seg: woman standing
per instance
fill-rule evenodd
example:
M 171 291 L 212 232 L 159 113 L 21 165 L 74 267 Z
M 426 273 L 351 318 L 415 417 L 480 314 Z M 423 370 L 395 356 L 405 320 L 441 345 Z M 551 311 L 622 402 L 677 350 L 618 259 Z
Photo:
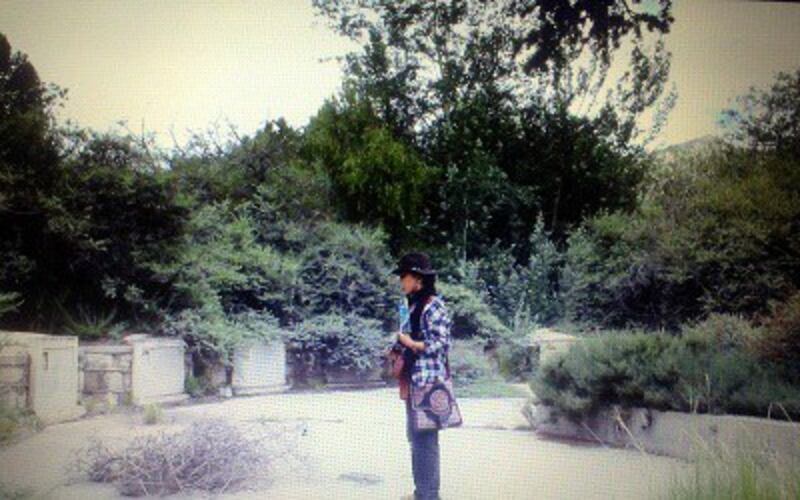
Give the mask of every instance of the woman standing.
M 446 374 L 446 363 L 450 345 L 450 331 L 451 321 L 443 301 L 437 294 L 435 287 L 436 272 L 431 268 L 428 256 L 423 253 L 410 253 L 401 258 L 397 267 L 392 273 L 400 276 L 400 285 L 409 302 L 411 334 L 398 332 L 397 341 L 405 347 L 403 354 L 405 359 L 403 376 L 413 389 L 437 381 L 444 381 Z M 406 396 L 406 435 L 411 445 L 412 469 L 415 486 L 414 499 L 438 499 L 440 486 L 439 429 L 419 431 L 415 432 L 411 424 L 411 398 Z

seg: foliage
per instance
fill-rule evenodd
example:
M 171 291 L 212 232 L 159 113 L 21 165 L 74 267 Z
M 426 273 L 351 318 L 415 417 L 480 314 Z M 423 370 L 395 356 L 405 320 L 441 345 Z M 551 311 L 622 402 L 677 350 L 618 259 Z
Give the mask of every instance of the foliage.
M 384 244 L 385 234 L 380 229 L 329 222 L 323 222 L 315 228 L 313 235 L 309 235 L 307 245 L 298 257 L 299 300 L 302 307 L 302 317 L 325 314 L 353 314 L 385 322 L 387 327 L 394 318 L 393 296 L 396 285 L 390 272 L 390 257 Z
M 421 245 L 449 245 L 464 261 L 484 254 L 498 239 L 505 248 L 518 241 L 518 264 L 527 262 L 530 222 L 539 214 L 560 243 L 571 226 L 600 209 L 631 209 L 645 166 L 631 139 L 637 134 L 636 117 L 650 107 L 662 108 L 653 122 L 656 130 L 670 105 L 671 97 L 658 104 L 669 68 L 669 55 L 658 40 L 650 47 L 640 28 L 645 26 L 659 35 L 669 30 L 671 3 L 662 1 L 657 12 L 615 1 L 568 6 L 555 3 L 541 5 L 530 2 L 464 2 L 445 4 L 413 0 L 395 4 L 342 0 L 315 2 L 315 7 L 335 31 L 361 44 L 362 49 L 345 57 L 346 95 L 355 93 L 392 138 L 413 149 L 434 174 L 418 227 L 409 233 L 387 226 L 393 251 Z M 630 68 L 614 85 L 604 85 L 613 52 L 621 51 L 621 41 L 631 41 Z M 337 137 L 364 137 L 363 124 L 344 123 Z M 360 150 L 345 139 L 339 156 L 358 155 Z M 572 35 L 581 27 L 592 30 L 580 39 Z M 602 89 L 609 91 L 606 99 L 594 99 Z M 408 206 L 414 206 L 416 198 L 407 195 Z
M 39 431 L 42 427 L 41 422 L 34 413 L 29 410 L 21 409 L 9 406 L 4 402 L 0 402 L 0 446 L 9 444 L 19 437 L 22 432 L 29 431 Z
M 450 366 L 453 379 L 460 385 L 468 385 L 476 382 L 480 380 L 492 377 L 494 374 L 491 364 L 484 354 L 482 343 L 472 339 L 470 340 L 457 340 L 453 342 L 449 355 Z
M 454 108 L 459 97 L 491 90 L 513 88 L 528 97 L 547 83 L 564 95 L 597 92 L 604 81 L 610 61 L 625 40 L 630 42 L 631 70 L 618 83 L 617 98 L 634 112 L 652 103 L 661 92 L 662 72 L 668 69 L 668 57 L 658 43 L 648 52 L 642 28 L 659 35 L 668 32 L 672 21 L 670 0 L 661 1 L 657 10 L 633 9 L 624 1 L 560 3 L 543 4 L 532 1 L 502 1 L 489 6 L 484 2 L 431 3 L 419 0 L 410 0 L 397 4 L 348 0 L 317 0 L 312 3 L 319 14 L 326 18 L 334 31 L 362 45 L 363 53 L 351 52 L 346 59 L 346 71 L 374 101 L 383 119 L 397 132 L 408 132 L 428 125 Z M 588 61 L 580 72 L 574 67 L 582 55 Z
M 303 369 L 310 371 L 317 369 L 339 368 L 364 373 L 375 367 L 385 346 L 385 335 L 378 320 L 360 317 L 352 313 L 347 315 L 333 314 L 314 316 L 296 325 L 289 337 L 288 349 L 306 364 Z
M 680 167 L 664 169 L 647 194 L 639 211 L 628 214 L 616 212 L 589 218 L 570 235 L 562 287 L 568 314 L 572 319 L 594 321 L 606 326 L 644 325 L 653 328 L 677 329 L 680 323 L 714 312 L 740 313 L 749 316 L 765 311 L 769 301 L 786 298 L 797 285 L 800 241 L 800 197 L 797 160 L 773 155 L 752 156 L 746 152 L 716 148 L 691 157 L 682 157 Z
M 800 292 L 795 292 L 784 302 L 770 302 L 770 312 L 761 316 L 759 319 L 764 333 L 755 339 L 754 348 L 764 360 L 781 366 L 788 370 L 793 377 L 800 381 Z
M 312 162 L 318 162 L 329 175 L 335 195 L 334 200 L 344 220 L 382 225 L 388 234 L 401 238 L 408 234 L 408 229 L 418 223 L 433 172 L 423 163 L 414 150 L 395 138 L 376 116 L 369 103 L 359 98 L 353 89 L 345 86 L 340 99 L 333 98 L 324 104 L 309 124 L 305 136 L 305 153 Z
M 750 92 L 737 98 L 737 107 L 724 111 L 722 123 L 732 141 L 742 143 L 757 151 L 772 151 L 794 158 L 800 157 L 800 68 L 793 73 L 780 72 L 776 75 L 774 83 L 768 90 L 758 90 L 751 87 Z
M 528 307 L 533 322 L 540 324 L 548 324 L 562 317 L 564 313 L 563 302 L 559 286 L 564 260 L 563 253 L 559 251 L 552 239 L 550 234 L 545 231 L 543 218 L 538 217 L 530 237 L 530 255 L 527 266 L 527 288 L 526 292 Z
M 572 347 L 566 354 L 544 362 L 531 382 L 532 391 L 546 404 L 552 404 L 574 419 L 589 415 L 605 405 L 644 406 L 665 410 L 756 415 L 766 416 L 774 405 L 782 405 L 793 418 L 800 414 L 800 396 L 797 389 L 797 382 L 783 378 L 773 365 L 764 365 L 756 356 L 740 346 L 759 333 L 741 318 L 714 316 L 699 324 L 687 325 L 678 336 L 640 331 L 612 331 L 598 337 L 584 339 Z
M 143 422 L 147 425 L 154 425 L 162 422 L 163 418 L 163 410 L 160 404 L 156 403 L 150 403 L 145 405 L 143 411 Z
M 198 397 L 203 395 L 209 392 L 209 388 L 204 384 L 204 380 L 202 378 L 194 376 L 193 374 L 187 374 L 184 381 L 185 391 L 191 397 Z
M 475 337 L 480 339 L 488 345 L 492 345 L 504 338 L 511 336 L 511 332 L 492 312 L 488 305 L 482 300 L 481 296 L 461 284 L 437 283 L 437 288 L 447 305 L 453 323 L 451 333 L 454 338 L 470 338 Z
M 171 314 L 166 317 L 162 327 L 162 333 L 182 337 L 187 340 L 191 350 L 209 359 L 219 358 L 224 363 L 228 363 L 235 347 L 254 340 L 270 341 L 280 339 L 285 335 L 279 326 L 278 320 L 268 313 L 250 310 L 234 314 L 226 315 L 211 306 L 201 309 L 185 309 L 177 313 Z
M 0 317 L 4 316 L 3 315 L 17 310 L 22 301 L 21 296 L 18 292 L 0 292 Z
M 782 463 L 782 457 L 762 453 L 763 446 L 759 446 L 760 436 L 756 434 L 742 434 L 734 446 L 724 446 L 700 439 L 697 456 L 692 462 L 689 473 L 683 477 L 673 479 L 663 498 L 674 500 L 692 500 L 700 498 L 735 498 L 745 500 L 768 500 L 788 498 L 796 498 L 800 493 L 800 466 L 790 460 L 789 463 Z M 800 450 L 794 449 L 795 456 Z
M 38 179 L 34 173 L 13 178 L 2 187 L 18 194 L 31 193 L 26 199 L 9 198 L 11 205 L 0 217 L 5 217 L 3 242 L 0 251 L 5 256 L 0 278 L 10 287 L 21 292 L 26 300 L 14 318 L 17 323 L 27 323 L 41 329 L 58 329 L 65 321 L 57 306 L 59 301 L 68 309 L 76 308 L 78 304 L 91 303 L 102 309 L 117 309 L 124 318 L 144 322 L 152 320 L 155 315 L 150 303 L 163 291 L 163 287 L 148 269 L 148 261 L 174 258 L 174 242 L 180 237 L 187 212 L 166 178 L 152 171 L 151 159 L 132 138 L 65 129 L 59 132 L 59 161 L 47 175 L 48 181 Z
M 119 338 L 127 326 L 122 323 L 115 323 L 116 310 L 112 310 L 105 314 L 89 311 L 80 304 L 77 307 L 78 318 L 74 318 L 63 306 L 57 304 L 64 315 L 64 331 L 69 334 L 74 335 L 86 340 L 94 340 L 105 337 L 115 338 Z

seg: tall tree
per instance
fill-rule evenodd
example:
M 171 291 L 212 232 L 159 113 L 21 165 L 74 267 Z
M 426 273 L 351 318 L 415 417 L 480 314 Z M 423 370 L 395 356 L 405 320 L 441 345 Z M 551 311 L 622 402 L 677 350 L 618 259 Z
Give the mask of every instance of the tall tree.
M 505 0 L 496 2 L 450 1 L 314 0 L 315 6 L 337 32 L 361 43 L 363 48 L 344 57 L 347 80 L 372 107 L 394 136 L 417 149 L 426 162 L 438 169 L 437 191 L 427 201 L 422 219 L 432 223 L 427 232 L 444 244 L 457 239 L 462 257 L 479 254 L 495 241 L 520 242 L 518 257 L 524 261 L 528 250 L 526 243 L 536 216 L 542 213 L 552 234 L 563 239 L 570 227 L 597 209 L 630 207 L 642 169 L 634 142 L 644 131 L 637 120 L 647 111 L 654 111 L 658 118 L 650 128 L 651 134 L 659 129 L 675 96 L 663 94 L 670 61 L 661 39 L 672 23 L 670 0 L 647 4 L 617 0 L 568 2 Z M 615 52 L 628 51 L 629 65 L 613 82 L 608 79 Z
M 743 143 L 755 149 L 782 153 L 794 158 L 800 157 L 800 67 L 793 73 L 779 72 L 770 88 L 766 90 L 751 88 L 749 93 L 736 99 L 738 106 L 724 111 L 722 124 L 726 127 L 729 138 L 736 142 Z

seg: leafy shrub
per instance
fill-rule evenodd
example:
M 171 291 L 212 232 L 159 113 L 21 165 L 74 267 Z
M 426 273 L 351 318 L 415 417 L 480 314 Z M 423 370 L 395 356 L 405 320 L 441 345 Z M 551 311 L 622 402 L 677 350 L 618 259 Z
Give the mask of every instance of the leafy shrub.
M 483 351 L 483 342 L 477 339 L 470 340 L 457 340 L 452 343 L 452 347 L 449 354 L 450 368 L 454 379 L 458 385 L 468 385 L 476 382 L 480 380 L 491 378 L 493 374 L 492 366 Z
M 0 292 L 0 317 L 6 314 L 17 310 L 19 305 L 22 303 L 21 294 L 14 292 Z
M 187 339 L 192 350 L 203 356 L 214 358 L 221 358 L 225 363 L 236 347 L 250 340 L 272 341 L 286 336 L 279 326 L 278 320 L 269 314 L 250 310 L 238 314 L 226 315 L 219 310 L 211 307 L 203 309 L 186 309 L 176 314 L 169 315 L 165 320 L 161 331 L 168 335 L 179 336 Z
M 530 255 L 526 271 L 527 293 L 527 304 L 533 321 L 539 324 L 548 324 L 562 317 L 564 313 L 563 299 L 558 289 L 558 285 L 564 264 L 564 256 L 556 247 L 551 238 L 551 234 L 544 229 L 544 223 L 541 213 L 537 219 L 529 239 Z
M 455 338 L 464 338 L 479 337 L 494 343 L 501 339 L 511 336 L 511 331 L 493 313 L 490 308 L 482 299 L 480 295 L 462 285 L 441 282 L 437 284 L 437 288 L 446 304 L 453 322 L 451 334 Z
M 481 257 L 457 264 L 453 272 L 456 281 L 480 297 L 506 326 L 512 327 L 515 316 L 524 311 L 537 323 L 541 324 L 553 322 L 563 315 L 562 300 L 557 290 L 560 270 L 563 265 L 563 257 L 550 238 L 550 233 L 545 231 L 543 219 L 540 214 L 529 239 L 530 254 L 527 265 L 519 265 L 514 254 L 515 247 L 501 248 L 495 244 Z
M 770 300 L 785 298 L 796 287 L 800 259 L 793 258 L 800 243 L 800 175 L 796 160 L 768 155 L 754 155 L 733 150 L 715 149 L 691 158 L 682 158 L 679 166 L 664 170 L 644 197 L 641 207 L 635 212 L 602 214 L 587 220 L 569 236 L 562 286 L 569 319 L 590 321 L 614 328 L 637 326 L 678 330 L 681 324 L 713 313 L 738 313 L 750 317 L 765 311 Z
M 160 423 L 163 419 L 163 410 L 161 406 L 157 403 L 150 403 L 144 406 L 143 417 L 143 422 L 147 425 L 154 425 Z
M 77 319 L 59 303 L 57 303 L 58 307 L 63 315 L 64 328 L 66 333 L 77 336 L 83 339 L 93 340 L 106 337 L 117 338 L 122 334 L 126 327 L 125 323 L 116 323 L 115 319 L 117 315 L 116 310 L 112 310 L 105 314 L 89 310 L 82 305 L 77 305 Z
M 684 339 L 696 339 L 708 343 L 716 349 L 723 352 L 736 351 L 750 351 L 754 350 L 754 345 L 763 334 L 761 330 L 755 327 L 741 315 L 712 313 L 704 321 L 687 323 L 681 328 Z
M 495 354 L 499 371 L 504 377 L 518 381 L 524 381 L 531 377 L 535 369 L 534 358 L 529 339 L 525 336 L 515 336 L 503 341 L 497 348 Z
M 774 362 L 784 364 L 800 365 L 800 292 L 796 292 L 784 302 L 774 302 L 770 305 L 771 314 L 762 319 L 764 333 L 759 340 L 757 348 L 762 356 Z
M 297 277 L 297 262 L 292 258 L 281 254 L 272 248 L 257 242 L 255 224 L 244 207 L 231 207 L 228 202 L 201 207 L 193 214 L 181 245 L 180 257 L 174 262 L 166 264 L 153 263 L 152 268 L 162 280 L 172 283 L 172 310 L 179 310 L 187 308 L 202 309 L 220 309 L 226 314 L 235 314 L 247 309 L 258 311 L 266 310 L 279 318 L 291 308 Z
M 702 324 L 689 327 L 679 336 L 642 332 L 611 332 L 599 337 L 585 339 L 570 348 L 569 352 L 542 365 L 531 382 L 531 388 L 543 402 L 556 406 L 573 419 L 591 414 L 602 406 L 617 404 L 683 411 L 744 414 L 765 416 L 772 406 L 780 404 L 793 416 L 800 415 L 800 390 L 781 378 L 772 366 L 761 364 L 757 358 L 720 335 L 719 323 L 735 324 L 737 319 L 715 317 L 707 321 L 708 329 Z
M 301 282 L 300 294 L 304 317 L 315 315 L 340 314 L 353 314 L 386 322 L 387 328 L 389 322 L 394 320 L 394 311 L 392 299 L 395 293 L 396 285 L 392 280 L 389 255 L 384 242 L 384 233 L 379 229 L 372 230 L 361 226 L 352 226 L 330 222 L 322 224 L 315 230 L 316 236 L 300 256 L 299 278 Z
M 791 376 L 800 382 L 800 291 L 792 295 L 784 302 L 774 302 L 770 304 L 771 313 L 760 318 L 763 328 L 763 334 L 757 339 L 755 348 L 763 359 L 782 366 L 791 372 Z
M 201 378 L 197 377 L 192 374 L 190 374 L 185 377 L 185 382 L 184 384 L 186 393 L 193 397 L 198 397 L 203 395 L 207 393 L 207 388 L 203 382 Z
M 30 431 L 38 431 L 41 427 L 41 421 L 30 411 L 11 407 L 4 403 L 0 402 L 0 445 L 6 445 L 13 441 L 21 432 Z
M 353 314 L 347 315 L 326 315 L 316 316 L 296 325 L 289 337 L 289 350 L 306 364 L 300 368 L 307 371 L 322 370 L 333 367 L 360 372 L 365 372 L 375 367 L 385 346 L 385 334 L 379 321 L 360 317 Z

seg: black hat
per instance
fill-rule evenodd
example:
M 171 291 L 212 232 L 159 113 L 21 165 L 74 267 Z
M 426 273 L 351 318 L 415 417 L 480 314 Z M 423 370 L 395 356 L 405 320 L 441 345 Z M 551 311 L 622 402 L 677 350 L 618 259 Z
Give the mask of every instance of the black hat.
M 406 272 L 412 272 L 427 276 L 435 276 L 436 271 L 431 268 L 430 259 L 425 253 L 410 253 L 405 255 L 400 259 L 396 269 L 392 270 L 392 274 L 401 275 Z

